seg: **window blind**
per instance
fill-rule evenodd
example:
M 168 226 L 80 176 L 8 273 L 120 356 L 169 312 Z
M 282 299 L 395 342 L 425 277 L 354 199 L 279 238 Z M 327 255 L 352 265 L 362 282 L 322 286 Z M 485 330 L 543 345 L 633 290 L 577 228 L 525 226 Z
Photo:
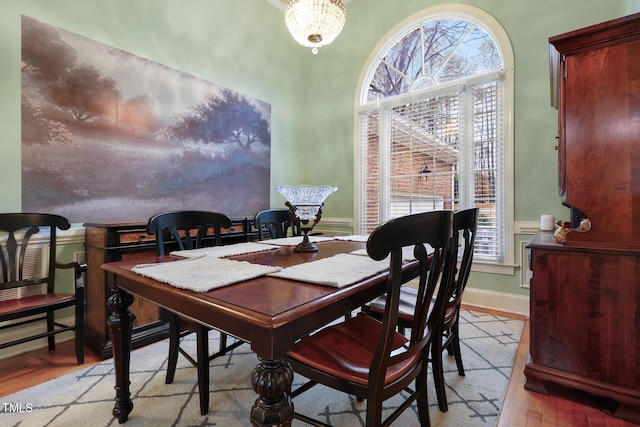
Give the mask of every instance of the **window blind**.
M 503 191 L 503 171 L 501 135 L 501 82 L 497 80 L 468 87 L 461 85 L 447 93 L 439 92 L 437 96 L 426 97 L 398 105 L 381 107 L 360 113 L 361 139 L 360 168 L 361 174 L 360 233 L 369 233 L 380 223 L 389 219 L 414 213 L 445 209 L 457 210 L 472 207 L 480 207 L 480 219 L 476 248 L 477 259 L 499 262 L 503 259 L 504 217 L 502 213 Z

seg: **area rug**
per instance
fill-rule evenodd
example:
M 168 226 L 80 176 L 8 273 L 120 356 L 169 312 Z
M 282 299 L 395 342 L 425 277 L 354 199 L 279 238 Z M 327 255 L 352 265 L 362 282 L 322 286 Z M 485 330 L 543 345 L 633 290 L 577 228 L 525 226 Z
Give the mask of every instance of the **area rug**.
M 180 355 L 174 383 L 167 385 L 164 382 L 169 342 L 165 341 L 131 352 L 131 393 L 134 407 L 126 426 L 130 427 L 143 426 L 248 426 L 250 409 L 256 397 L 250 383 L 250 373 L 258 361 L 248 345 L 241 345 L 231 354 L 215 360 L 211 363 L 211 379 L 210 412 L 204 416 L 200 415 L 195 369 Z M 466 376 L 459 376 L 453 357 L 444 353 L 445 373 L 449 410 L 446 414 L 439 411 L 431 374 L 428 386 L 431 424 L 438 427 L 495 426 L 511 373 L 516 351 L 524 325 L 523 321 L 464 310 L 461 314 L 461 344 Z M 110 359 L 0 399 L 0 426 L 77 426 L 98 427 L 119 425 L 111 416 L 115 398 L 113 364 Z M 294 400 L 295 410 L 336 426 L 363 426 L 367 402 L 357 402 L 354 397 L 336 392 L 322 386 L 317 386 Z M 418 426 L 417 410 L 414 405 L 393 423 L 399 427 Z M 385 411 L 391 411 L 402 401 L 401 396 L 385 401 Z M 217 348 L 217 333 L 211 333 L 210 349 Z M 186 337 L 187 344 L 195 348 L 195 338 Z M 303 382 L 304 378 L 295 377 L 294 387 Z M 304 427 L 304 423 L 294 420 L 293 425 Z

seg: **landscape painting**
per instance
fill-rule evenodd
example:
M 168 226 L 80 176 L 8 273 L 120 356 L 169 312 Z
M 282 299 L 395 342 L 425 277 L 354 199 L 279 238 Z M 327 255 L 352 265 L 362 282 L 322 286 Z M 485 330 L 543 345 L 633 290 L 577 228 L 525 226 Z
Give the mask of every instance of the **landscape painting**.
M 46 24 L 29 17 L 22 16 L 22 211 L 54 213 L 65 216 L 73 223 L 143 222 L 156 213 L 169 210 L 194 209 L 221 212 L 233 218 L 253 217 L 258 211 L 269 207 L 270 177 L 271 108 L 268 104 L 185 73 Z

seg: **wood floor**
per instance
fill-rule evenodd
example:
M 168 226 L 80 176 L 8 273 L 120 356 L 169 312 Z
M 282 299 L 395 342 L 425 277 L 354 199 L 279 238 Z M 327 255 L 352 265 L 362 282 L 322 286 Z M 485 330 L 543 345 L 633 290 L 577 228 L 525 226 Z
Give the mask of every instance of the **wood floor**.
M 620 427 L 636 425 L 612 417 L 599 408 L 600 401 L 573 392 L 561 398 L 555 395 L 547 396 L 525 390 L 523 386 L 525 381 L 523 371 L 528 351 L 529 341 L 529 330 L 527 322 L 517 353 L 512 374 L 497 427 Z M 56 353 L 50 353 L 44 349 L 6 359 L 0 361 L 0 398 L 7 395 L 63 375 L 79 368 L 76 363 L 72 340 L 58 345 Z M 100 362 L 99 358 L 87 349 L 84 367 Z M 503 313 L 491 312 L 498 315 L 514 317 Z
M 524 389 L 525 380 L 524 368 L 528 354 L 529 342 L 529 326 L 527 320 L 517 352 L 511 377 L 497 426 L 502 427 L 610 427 L 638 426 L 635 424 L 611 417 L 600 408 L 609 403 L 585 395 L 578 392 L 565 390 L 554 390 L 554 395 L 548 396 L 533 392 Z M 561 395 L 565 398 L 557 397 Z

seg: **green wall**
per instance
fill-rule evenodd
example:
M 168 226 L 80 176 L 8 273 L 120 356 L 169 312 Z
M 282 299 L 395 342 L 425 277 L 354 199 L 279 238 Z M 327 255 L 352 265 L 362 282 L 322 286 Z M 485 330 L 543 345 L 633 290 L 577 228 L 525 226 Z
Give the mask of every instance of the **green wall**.
M 352 218 L 354 210 L 354 126 L 358 79 L 372 50 L 396 24 L 415 12 L 446 2 L 431 0 L 353 0 L 347 4 L 347 23 L 342 33 L 332 45 L 323 47 L 317 55 L 296 44 L 287 32 L 281 11 L 265 0 L 97 0 L 84 2 L 76 0 L 2 0 L 0 17 L 0 126 L 3 135 L 0 145 L 0 182 L 0 212 L 21 210 L 20 164 L 20 16 L 24 14 L 50 24 L 194 75 L 272 104 L 272 186 L 288 183 L 331 184 L 339 188 L 324 209 L 324 217 Z M 515 220 L 519 222 L 537 221 L 542 213 L 553 213 L 559 218 L 569 217 L 557 194 L 557 171 L 556 150 L 557 113 L 549 104 L 548 37 L 640 11 L 640 0 L 537 0 L 473 0 L 459 2 L 484 9 L 499 21 L 509 35 L 515 55 Z M 508 293 L 527 293 L 519 285 L 519 277 L 476 273 L 471 286 Z M 274 191 L 271 196 L 272 207 L 282 206 L 282 197 Z

